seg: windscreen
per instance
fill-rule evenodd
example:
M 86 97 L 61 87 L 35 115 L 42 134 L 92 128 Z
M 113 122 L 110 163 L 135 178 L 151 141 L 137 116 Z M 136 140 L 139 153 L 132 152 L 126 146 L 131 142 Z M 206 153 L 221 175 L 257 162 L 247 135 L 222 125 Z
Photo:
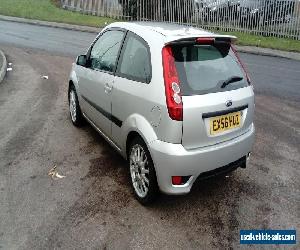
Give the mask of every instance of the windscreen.
M 177 70 L 179 77 L 182 95 L 196 95 L 226 91 L 232 90 L 248 86 L 245 74 L 230 46 L 226 45 L 202 45 L 198 44 L 186 45 L 177 44 L 172 46 L 173 53 Z

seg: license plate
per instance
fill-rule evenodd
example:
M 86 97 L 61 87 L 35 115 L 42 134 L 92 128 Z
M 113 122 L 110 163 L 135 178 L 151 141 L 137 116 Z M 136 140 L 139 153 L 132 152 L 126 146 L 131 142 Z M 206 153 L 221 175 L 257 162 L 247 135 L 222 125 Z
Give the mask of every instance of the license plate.
M 241 112 L 233 112 L 235 113 L 230 113 L 225 115 L 214 117 L 210 119 L 210 134 L 213 135 L 232 129 L 240 127 L 241 123 Z

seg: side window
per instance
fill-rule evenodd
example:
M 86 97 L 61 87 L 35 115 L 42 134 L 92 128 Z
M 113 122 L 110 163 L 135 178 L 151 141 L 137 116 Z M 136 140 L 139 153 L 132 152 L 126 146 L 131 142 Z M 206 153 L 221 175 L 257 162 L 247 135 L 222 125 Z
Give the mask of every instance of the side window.
M 116 66 L 118 54 L 121 46 L 124 35 L 124 32 L 115 30 L 117 31 L 108 31 L 101 35 L 94 45 L 93 45 L 90 56 L 90 64 L 92 69 L 97 69 L 110 72 L 114 72 Z
M 138 81 L 140 82 L 149 83 L 151 79 L 151 70 L 150 53 L 145 41 L 135 35 L 128 33 L 123 51 L 122 59 L 118 67 L 118 72 L 120 75 L 132 80 Z

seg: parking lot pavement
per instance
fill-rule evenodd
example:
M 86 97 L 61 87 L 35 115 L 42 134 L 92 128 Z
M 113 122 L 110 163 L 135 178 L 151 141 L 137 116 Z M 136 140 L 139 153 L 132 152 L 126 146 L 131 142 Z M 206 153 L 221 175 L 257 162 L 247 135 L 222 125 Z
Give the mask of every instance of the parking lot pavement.
M 16 48 L 8 46 L 1 46 L 14 66 L 0 86 L 0 219 L 0 249 L 46 249 L 141 248 L 145 249 L 162 248 L 168 249 L 195 248 L 218 248 L 222 249 L 239 247 L 239 229 L 299 229 L 300 150 L 299 64 L 281 59 L 260 58 L 262 64 L 265 60 L 265 68 L 259 67 L 257 57 L 243 55 L 250 69 L 255 84 L 256 98 L 256 140 L 250 164 L 246 170 L 240 169 L 230 175 L 207 180 L 197 184 L 190 195 L 177 197 L 170 197 L 162 195 L 156 203 L 150 207 L 142 207 L 132 196 L 125 161 L 88 125 L 81 129 L 74 128 L 69 120 L 67 98 L 67 79 L 73 58 L 26 48 Z M 54 179 L 48 177 L 48 171 L 55 166 L 58 173 L 67 177 Z M 284 84 L 287 87 L 277 86 L 276 79 L 285 79 L 277 84 Z M 299 86 L 294 91 L 292 86 Z M 41 77 L 48 76 L 48 80 Z

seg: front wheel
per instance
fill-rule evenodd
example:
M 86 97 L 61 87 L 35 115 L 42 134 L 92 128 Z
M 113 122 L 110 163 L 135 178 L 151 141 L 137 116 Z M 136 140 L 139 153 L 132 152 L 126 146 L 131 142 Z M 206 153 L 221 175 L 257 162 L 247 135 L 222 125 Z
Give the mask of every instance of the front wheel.
M 73 124 L 77 127 L 78 127 L 84 124 L 84 119 L 80 108 L 77 94 L 74 86 L 72 84 L 69 89 L 69 108 L 71 120 Z
M 131 182 L 136 199 L 142 204 L 145 205 L 152 203 L 157 197 L 159 193 L 159 190 L 156 177 L 156 174 L 153 162 L 147 147 L 144 142 L 140 137 L 136 137 L 131 143 L 128 155 L 129 169 L 131 178 Z

